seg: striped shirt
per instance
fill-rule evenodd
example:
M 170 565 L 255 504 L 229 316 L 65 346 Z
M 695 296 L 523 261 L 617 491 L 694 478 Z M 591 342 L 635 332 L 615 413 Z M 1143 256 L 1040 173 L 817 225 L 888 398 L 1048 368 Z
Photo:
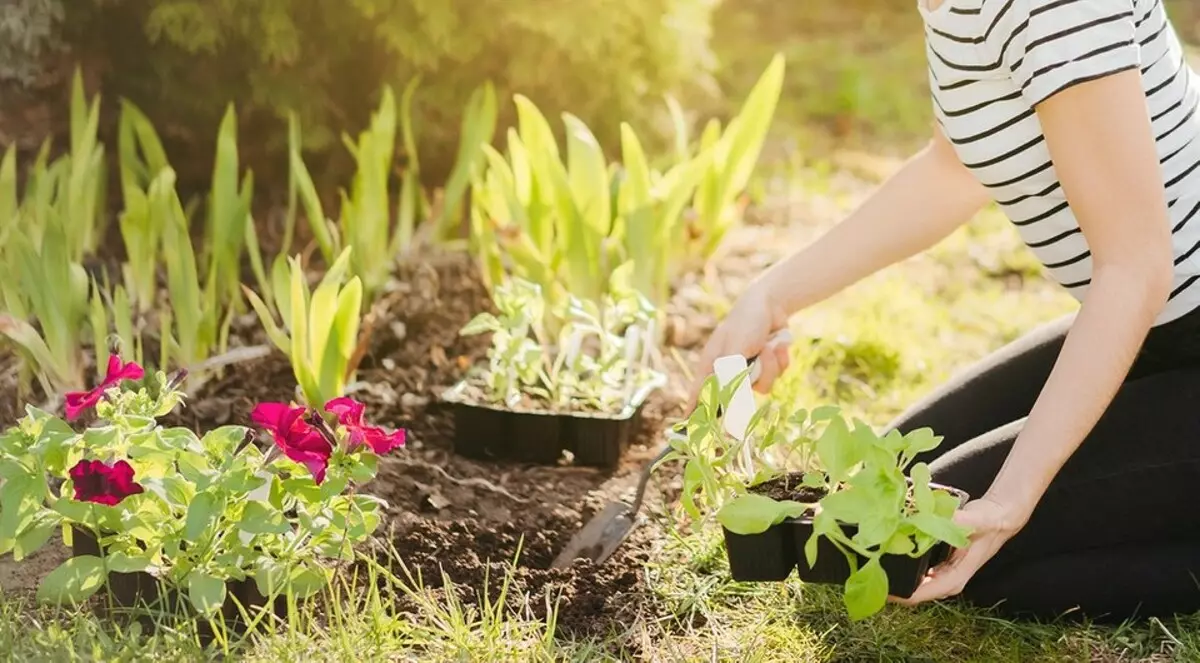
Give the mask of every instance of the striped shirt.
M 1156 140 L 1166 201 L 1169 205 L 1174 245 L 1175 279 L 1170 300 L 1155 324 L 1170 321 L 1200 305 L 1200 118 L 1197 114 L 1200 91 L 1161 0 L 946 0 L 931 10 L 917 0 L 926 24 L 926 44 L 935 117 L 961 160 L 986 187 L 1053 278 L 1079 300 L 1087 293 L 1092 269 L 1091 254 L 1058 180 L 1034 106 L 1070 86 L 1128 70 L 1139 69 Z

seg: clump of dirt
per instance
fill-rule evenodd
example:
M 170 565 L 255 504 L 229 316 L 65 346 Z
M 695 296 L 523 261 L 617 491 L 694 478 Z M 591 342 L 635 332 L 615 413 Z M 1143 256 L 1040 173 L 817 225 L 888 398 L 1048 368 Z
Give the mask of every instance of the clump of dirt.
M 394 538 L 393 545 L 408 570 L 393 569 L 402 578 L 406 572 L 428 589 L 445 589 L 444 577 L 452 582 L 460 600 L 472 606 L 483 601 L 485 591 L 490 600 L 497 599 L 511 564 L 510 607 L 525 610 L 536 619 L 545 619 L 549 607 L 556 608 L 558 632 L 569 637 L 582 638 L 608 635 L 650 610 L 650 596 L 640 570 L 649 557 L 649 541 L 637 531 L 601 566 L 582 559 L 567 569 L 550 569 L 550 563 L 578 526 L 571 518 L 549 513 L 522 524 L 481 522 L 476 520 L 449 522 L 417 520 Z M 529 602 L 516 603 L 526 596 Z

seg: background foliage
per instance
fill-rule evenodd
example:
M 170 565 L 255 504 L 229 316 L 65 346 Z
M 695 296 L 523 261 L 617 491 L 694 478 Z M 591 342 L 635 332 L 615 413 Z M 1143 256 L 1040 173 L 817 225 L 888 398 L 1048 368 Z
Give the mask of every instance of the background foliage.
M 473 89 L 489 78 L 495 83 L 498 99 L 508 100 L 518 90 L 555 115 L 568 109 L 594 127 L 601 141 L 616 140 L 619 120 L 638 121 L 663 110 L 662 95 L 701 87 L 710 64 L 709 17 L 716 0 L 577 0 L 549 4 L 540 0 L 348 0 L 340 3 L 309 0 L 80 0 L 69 5 L 63 32 L 76 60 L 102 70 L 106 93 L 126 96 L 139 105 L 162 130 L 166 141 L 186 145 L 210 138 L 227 101 L 236 102 L 244 129 L 256 133 L 255 148 L 265 154 L 246 154 L 251 165 L 286 148 L 286 110 L 298 113 L 307 150 L 339 148 L 340 134 L 363 126 L 385 83 L 401 90 L 415 76 L 422 80 L 415 102 L 424 175 L 442 177 L 453 159 L 462 108 Z M 502 121 L 514 112 L 508 105 L 501 109 Z M 344 149 L 327 150 L 343 160 Z

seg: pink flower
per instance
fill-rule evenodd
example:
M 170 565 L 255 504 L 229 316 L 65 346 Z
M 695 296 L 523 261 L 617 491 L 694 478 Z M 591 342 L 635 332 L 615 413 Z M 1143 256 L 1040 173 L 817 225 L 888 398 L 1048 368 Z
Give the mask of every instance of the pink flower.
M 95 406 L 104 396 L 108 390 L 126 380 L 139 380 L 143 378 L 145 371 L 135 362 L 123 363 L 117 355 L 111 355 L 108 362 L 106 373 L 101 383 L 91 390 L 86 392 L 71 392 L 65 395 L 65 409 L 68 420 L 76 420 L 81 413 Z
M 126 461 L 122 460 L 110 465 L 98 460 L 82 460 L 69 471 L 75 490 L 74 500 L 107 505 L 116 505 L 128 496 L 143 493 L 143 486 L 133 481 L 134 471 Z
M 326 411 L 337 416 L 340 424 L 347 429 L 351 446 L 366 445 L 380 456 L 405 445 L 406 432 L 403 428 L 389 434 L 379 427 L 365 425 L 363 421 L 365 405 L 348 397 L 338 397 L 325 404 Z
M 256 405 L 250 417 L 254 423 L 270 432 L 276 444 L 287 457 L 305 466 L 312 474 L 317 485 L 323 482 L 334 446 L 320 431 L 305 420 L 306 409 L 302 407 L 292 407 L 283 403 L 268 402 Z

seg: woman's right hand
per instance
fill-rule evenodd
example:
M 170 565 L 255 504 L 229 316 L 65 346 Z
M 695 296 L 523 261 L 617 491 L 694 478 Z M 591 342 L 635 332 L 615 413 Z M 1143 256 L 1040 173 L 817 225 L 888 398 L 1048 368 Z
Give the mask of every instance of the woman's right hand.
M 768 279 L 762 277 L 743 293 L 724 320 L 719 324 L 710 337 L 693 369 L 694 378 L 688 393 L 688 413 L 695 408 L 705 380 L 712 374 L 714 360 L 724 356 L 738 354 L 749 359 L 756 356 L 760 371 L 758 379 L 753 386 L 760 392 L 767 392 L 774 382 L 787 367 L 790 359 L 789 346 L 785 343 L 774 344 L 768 351 L 764 351 L 773 334 L 787 326 L 787 313 L 773 296 Z

